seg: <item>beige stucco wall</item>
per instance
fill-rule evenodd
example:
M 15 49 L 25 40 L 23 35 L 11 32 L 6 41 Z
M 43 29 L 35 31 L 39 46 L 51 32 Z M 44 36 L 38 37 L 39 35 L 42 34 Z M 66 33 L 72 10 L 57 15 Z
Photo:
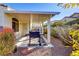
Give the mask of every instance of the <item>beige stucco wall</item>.
M 19 21 L 19 31 L 17 32 L 15 32 L 16 39 L 17 39 L 25 35 L 26 34 L 28 34 L 29 30 L 27 24 L 28 23 L 23 23 L 22 21 L 17 18 Z M 13 28 L 12 27 L 12 19 L 13 17 L 9 15 L 5 14 L 5 19 L 4 23 L 5 21 L 4 25 L 7 27 Z
M 27 24 L 28 23 L 22 23 L 20 20 L 19 27 L 19 31 L 21 35 L 21 36 L 25 36 L 24 35 L 29 33 L 29 29 L 27 28 L 29 28 Z
M 4 15 L 4 11 L 2 6 L 0 6 L 0 26 L 4 26 L 4 22 L 5 20 Z
M 11 19 L 11 17 L 7 17 L 5 14 L 4 10 L 2 6 L 0 6 L 0 26 L 7 27 L 13 28 L 10 26 L 12 26 L 11 22 L 13 21 L 9 19 Z

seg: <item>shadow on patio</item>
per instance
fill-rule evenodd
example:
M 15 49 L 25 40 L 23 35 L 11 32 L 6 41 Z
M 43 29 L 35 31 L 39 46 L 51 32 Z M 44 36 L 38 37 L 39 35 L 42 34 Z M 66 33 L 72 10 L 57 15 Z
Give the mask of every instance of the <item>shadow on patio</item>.
M 17 40 L 16 46 L 18 47 L 39 47 L 39 38 L 33 38 L 32 37 L 30 46 L 28 45 L 29 43 L 29 36 L 25 36 Z M 46 43 L 43 38 L 41 34 L 41 45 L 42 43 L 41 47 L 42 46 L 46 45 Z

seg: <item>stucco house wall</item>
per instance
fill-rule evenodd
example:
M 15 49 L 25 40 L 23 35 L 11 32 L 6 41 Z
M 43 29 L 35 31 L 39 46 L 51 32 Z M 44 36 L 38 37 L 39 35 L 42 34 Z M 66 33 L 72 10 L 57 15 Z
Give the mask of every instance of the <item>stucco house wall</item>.
M 4 26 L 4 22 L 5 20 L 4 15 L 4 11 L 2 6 L 0 6 L 0 26 Z
M 28 29 L 27 23 L 23 23 L 22 21 L 17 18 L 16 18 L 19 22 L 19 31 L 14 33 L 16 34 L 15 35 L 17 39 L 20 38 L 20 37 L 26 35 L 24 34 L 28 34 L 29 30 Z M 6 14 L 5 15 L 6 20 L 4 21 L 6 26 L 12 28 L 12 18 L 15 18 L 11 16 L 10 16 Z
M 9 15 L 7 15 L 4 11 L 4 10 L 2 6 L 0 6 L 0 26 L 3 27 L 7 27 L 12 28 L 12 19 L 13 17 Z M 19 31 L 17 32 L 15 32 L 16 39 L 17 39 L 26 34 L 29 32 L 28 29 L 27 23 L 21 23 L 23 22 L 18 19 L 19 21 Z M 26 26 L 25 27 L 25 25 L 26 25 Z

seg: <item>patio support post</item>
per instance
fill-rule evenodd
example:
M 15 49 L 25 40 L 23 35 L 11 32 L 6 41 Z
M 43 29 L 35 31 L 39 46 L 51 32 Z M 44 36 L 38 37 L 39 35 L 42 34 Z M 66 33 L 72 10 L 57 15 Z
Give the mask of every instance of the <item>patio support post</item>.
M 42 35 L 44 31 L 43 30 L 44 30 L 43 27 L 43 22 L 41 25 L 42 27 Z
M 50 44 L 51 37 L 51 33 L 50 30 L 51 32 L 50 28 L 51 30 L 50 23 L 50 18 L 47 22 L 47 36 L 48 44 Z
M 30 30 L 32 30 L 32 25 L 33 17 L 31 13 L 30 18 Z

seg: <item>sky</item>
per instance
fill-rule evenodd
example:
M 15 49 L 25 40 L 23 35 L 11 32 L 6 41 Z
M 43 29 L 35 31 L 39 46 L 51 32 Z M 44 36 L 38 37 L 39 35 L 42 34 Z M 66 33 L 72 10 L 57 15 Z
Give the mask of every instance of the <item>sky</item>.
M 57 3 L 7 3 L 5 4 L 12 8 L 16 10 L 25 11 L 42 11 L 55 12 L 60 12 L 60 14 L 56 15 L 50 19 L 52 20 L 50 21 L 59 20 L 60 20 L 67 16 L 69 16 L 76 12 L 79 12 L 79 7 L 71 8 L 65 8 L 58 6 L 57 7 Z

